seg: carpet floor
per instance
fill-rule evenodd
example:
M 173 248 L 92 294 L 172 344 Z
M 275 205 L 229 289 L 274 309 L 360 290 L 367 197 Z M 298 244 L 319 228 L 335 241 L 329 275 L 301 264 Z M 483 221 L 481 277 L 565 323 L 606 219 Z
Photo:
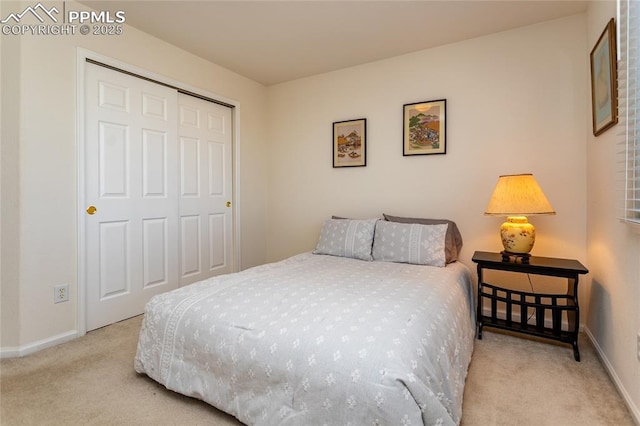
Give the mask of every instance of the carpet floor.
M 21 358 L 0 360 L 0 422 L 2 426 L 31 425 L 240 425 L 234 418 L 200 401 L 171 392 L 145 376 L 136 374 L 132 364 L 142 317 L 139 316 L 89 333 L 82 338 Z M 634 426 L 634 421 L 602 366 L 588 340 L 580 336 L 581 362 L 575 362 L 570 346 L 537 341 L 485 330 L 482 340 L 477 340 L 465 387 L 462 426 L 512 425 L 561 426 L 568 425 L 594 426 L 601 425 Z

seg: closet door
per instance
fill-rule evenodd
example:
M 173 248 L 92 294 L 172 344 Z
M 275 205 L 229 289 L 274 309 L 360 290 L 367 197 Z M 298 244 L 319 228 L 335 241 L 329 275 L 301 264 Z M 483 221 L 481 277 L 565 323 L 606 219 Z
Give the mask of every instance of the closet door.
M 85 218 L 86 306 L 87 331 L 125 319 L 142 313 L 146 303 L 152 296 L 178 287 L 179 234 L 178 149 L 178 94 L 176 90 L 87 62 L 85 78 L 85 154 L 83 168 L 85 176 L 84 188 L 87 213 Z
M 181 93 L 179 97 L 180 195 L 180 285 L 186 285 L 213 276 L 233 271 L 232 174 L 232 113 L 231 108 Z

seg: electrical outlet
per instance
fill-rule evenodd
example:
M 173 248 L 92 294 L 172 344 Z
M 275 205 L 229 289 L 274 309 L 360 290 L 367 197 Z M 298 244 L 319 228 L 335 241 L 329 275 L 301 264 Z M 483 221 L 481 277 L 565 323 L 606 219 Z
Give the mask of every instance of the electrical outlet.
M 69 293 L 68 285 L 64 284 L 63 285 L 59 285 L 54 287 L 54 303 L 56 303 L 65 302 L 69 300 L 69 296 L 68 291 Z

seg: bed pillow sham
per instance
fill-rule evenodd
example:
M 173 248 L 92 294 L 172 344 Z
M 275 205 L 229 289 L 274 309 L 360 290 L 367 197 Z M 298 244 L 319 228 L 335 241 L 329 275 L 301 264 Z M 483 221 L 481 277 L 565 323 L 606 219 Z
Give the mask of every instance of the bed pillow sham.
M 368 261 L 372 260 L 372 248 L 375 226 L 378 219 L 354 220 L 356 219 L 329 219 L 324 222 L 316 248 L 313 253 L 353 258 Z
M 384 221 L 379 221 L 376 225 L 372 251 L 373 260 L 385 261 L 442 267 L 446 266 L 445 245 L 445 238 L 448 226 L 447 224 L 428 225 L 403 223 Z
M 383 214 L 385 221 L 404 223 L 413 223 L 427 225 L 447 224 L 448 226 L 445 239 L 445 249 L 446 263 L 450 263 L 458 260 L 462 248 L 463 242 L 462 237 L 455 222 L 445 219 L 414 218 L 394 216 Z

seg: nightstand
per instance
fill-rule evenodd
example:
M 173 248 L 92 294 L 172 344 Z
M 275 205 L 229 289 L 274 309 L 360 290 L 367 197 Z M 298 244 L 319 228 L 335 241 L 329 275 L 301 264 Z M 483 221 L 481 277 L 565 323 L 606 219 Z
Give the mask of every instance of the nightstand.
M 482 327 L 492 327 L 560 341 L 572 345 L 575 361 L 581 361 L 578 346 L 579 314 L 578 291 L 579 275 L 588 273 L 588 269 L 577 260 L 530 256 L 528 264 L 503 261 L 501 253 L 476 251 L 471 260 L 477 264 L 478 286 L 477 321 L 478 339 L 482 339 Z M 484 270 L 499 270 L 517 273 L 558 277 L 567 279 L 566 293 L 558 294 L 546 294 L 518 291 L 485 282 Z M 545 323 L 546 312 L 550 312 L 550 326 Z M 489 314 L 485 315 L 483 307 L 486 302 L 489 307 Z M 563 327 L 564 319 L 569 327 Z

